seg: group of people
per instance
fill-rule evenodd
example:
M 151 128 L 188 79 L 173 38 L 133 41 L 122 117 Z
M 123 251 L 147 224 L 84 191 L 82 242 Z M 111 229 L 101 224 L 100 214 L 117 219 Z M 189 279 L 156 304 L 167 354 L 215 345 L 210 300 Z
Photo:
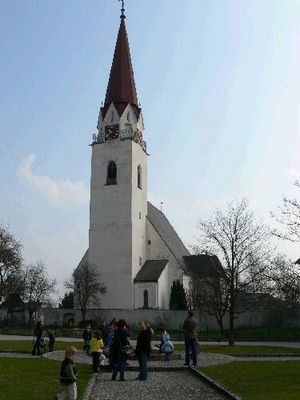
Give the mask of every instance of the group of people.
M 87 325 L 83 332 L 84 350 L 93 356 L 93 371 L 98 373 L 101 362 L 105 347 L 109 349 L 109 361 L 112 371 L 111 379 L 115 381 L 119 375 L 119 381 L 125 381 L 125 370 L 129 352 L 133 352 L 130 342 L 130 327 L 123 318 L 118 321 L 113 320 L 109 325 L 102 324 L 106 328 L 96 330 L 92 336 L 91 326 Z M 71 346 L 65 351 L 65 358 L 61 364 L 60 377 L 60 381 L 63 386 L 63 392 L 57 395 L 57 400 L 63 400 L 67 396 L 72 400 L 77 400 L 77 388 L 76 383 L 78 374 L 74 365 L 74 357 L 77 349 Z M 142 381 L 147 380 L 148 372 L 148 361 L 151 351 L 151 340 L 154 332 L 150 325 L 142 321 L 138 323 L 138 333 L 135 351 L 139 365 L 139 373 L 136 379 Z M 196 336 L 197 322 L 192 311 L 188 311 L 188 316 L 184 321 L 183 326 L 185 341 L 185 365 L 190 365 L 190 361 L 192 360 L 193 365 L 197 365 L 197 334 Z M 161 342 L 159 348 L 159 352 L 164 352 L 166 361 L 169 361 L 173 350 L 174 346 L 167 331 L 164 328 L 161 332 Z

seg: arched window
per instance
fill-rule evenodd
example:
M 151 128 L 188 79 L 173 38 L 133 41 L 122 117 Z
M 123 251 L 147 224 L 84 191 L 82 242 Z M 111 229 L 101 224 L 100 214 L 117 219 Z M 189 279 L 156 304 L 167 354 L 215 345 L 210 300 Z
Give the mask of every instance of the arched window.
M 137 184 L 138 188 L 142 189 L 142 169 L 140 165 L 138 165 L 137 170 Z
M 107 169 L 107 175 L 106 184 L 108 185 L 117 184 L 117 166 L 115 162 L 114 161 L 110 161 L 108 164 Z
M 114 121 L 114 112 L 112 109 L 111 116 L 111 123 L 115 122 Z
M 130 114 L 131 113 L 127 112 L 127 121 L 130 122 Z
M 149 301 L 148 290 L 144 290 L 144 303 L 143 307 L 145 308 L 149 308 Z

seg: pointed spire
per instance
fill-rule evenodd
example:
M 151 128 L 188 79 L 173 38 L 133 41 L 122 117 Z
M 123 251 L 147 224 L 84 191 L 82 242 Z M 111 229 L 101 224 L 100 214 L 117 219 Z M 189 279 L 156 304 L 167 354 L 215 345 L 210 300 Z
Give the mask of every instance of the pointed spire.
M 122 0 L 121 19 L 112 65 L 110 72 L 109 82 L 107 88 L 104 106 L 102 110 L 104 116 L 109 106 L 113 101 L 120 115 L 121 115 L 129 102 L 132 105 L 138 117 L 140 110 L 136 90 L 132 65 L 131 60 L 129 44 L 126 30 L 124 10 L 124 3 Z

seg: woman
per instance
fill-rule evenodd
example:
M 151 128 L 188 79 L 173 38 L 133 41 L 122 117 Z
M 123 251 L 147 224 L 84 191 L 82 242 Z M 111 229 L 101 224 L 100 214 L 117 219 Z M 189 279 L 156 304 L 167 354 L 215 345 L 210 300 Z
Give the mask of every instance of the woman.
M 117 322 L 117 328 L 114 333 L 113 342 L 112 346 L 114 358 L 116 360 L 116 364 L 112 376 L 112 380 L 116 380 L 118 372 L 120 373 L 120 381 L 125 381 L 124 374 L 126 360 L 127 356 L 126 351 L 126 347 L 130 346 L 128 336 L 128 332 L 125 327 L 127 323 L 122 319 Z
M 136 350 L 136 354 L 138 358 L 139 366 L 139 374 L 138 379 L 143 381 L 148 379 L 147 378 L 147 371 L 148 373 L 147 363 L 151 350 L 151 338 L 146 328 L 146 326 L 144 322 L 139 322 L 138 327 L 139 332 L 137 340 Z

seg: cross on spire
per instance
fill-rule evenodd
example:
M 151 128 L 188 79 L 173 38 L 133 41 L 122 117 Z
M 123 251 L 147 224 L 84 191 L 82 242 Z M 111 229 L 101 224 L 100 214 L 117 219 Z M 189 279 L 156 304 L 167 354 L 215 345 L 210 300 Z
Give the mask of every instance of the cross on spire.
M 123 0 L 118 0 L 121 1 L 122 5 L 121 11 L 121 15 L 120 17 L 121 19 L 125 19 L 126 18 L 125 13 L 125 1 Z

